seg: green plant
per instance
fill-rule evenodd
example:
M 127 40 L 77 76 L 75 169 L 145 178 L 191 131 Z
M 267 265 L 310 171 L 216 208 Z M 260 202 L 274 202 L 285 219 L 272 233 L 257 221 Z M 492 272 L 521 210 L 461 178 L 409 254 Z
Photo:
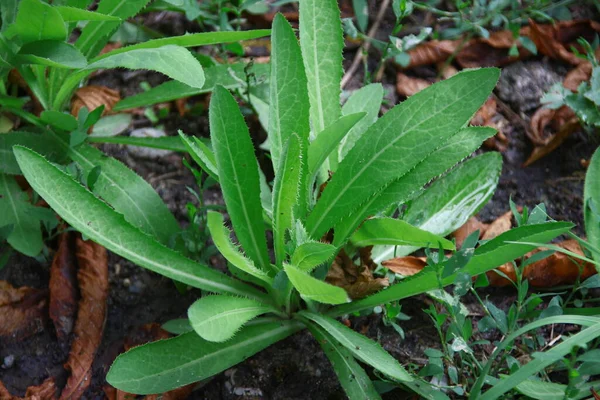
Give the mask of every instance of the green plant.
M 34 206 L 36 197 L 30 198 L 17 184 L 13 176 L 21 173 L 12 154 L 12 146 L 19 144 L 33 148 L 57 162 L 73 161 L 77 163 L 83 179 L 87 182 L 89 173 L 96 168 L 91 181 L 99 180 L 95 192 L 102 197 L 127 197 L 138 190 L 127 186 L 142 179 L 116 161 L 103 159 L 102 154 L 83 142 L 87 140 L 87 132 L 99 119 L 103 109 L 89 110 L 83 108 L 77 118 L 64 111 L 73 93 L 95 70 L 113 68 L 148 69 L 160 72 L 173 79 L 180 89 L 194 90 L 202 92 L 210 91 L 219 75 L 209 67 L 205 74 L 199 59 L 212 66 L 212 62 L 196 56 L 185 48 L 209 44 L 231 42 L 268 35 L 268 30 L 240 32 L 202 33 L 151 40 L 99 54 L 101 50 L 124 20 L 135 15 L 147 4 L 149 0 L 135 0 L 124 3 L 112 0 L 101 0 L 95 13 L 85 9 L 92 1 L 55 0 L 52 5 L 40 0 L 11 0 L 0 3 L 0 115 L 4 134 L 0 138 L 0 211 L 0 226 L 11 230 L 6 239 L 13 248 L 29 256 L 37 256 L 43 248 L 42 224 L 50 234 L 57 222 L 46 209 Z M 147 219 L 140 207 L 131 204 L 131 200 L 116 201 L 116 209 L 132 218 Z M 7 78 L 12 69 L 23 78 L 31 97 L 20 97 L 18 85 Z M 148 203 L 162 203 L 151 188 L 144 182 L 134 187 L 148 190 Z M 12 131 L 12 122 L 6 115 L 15 115 L 26 121 L 21 131 Z M 88 21 L 73 44 L 68 41 L 77 24 Z M 163 220 L 173 228 L 168 235 L 178 227 L 172 216 Z M 182 147 L 178 139 L 167 144 Z M 110 141 L 110 138 L 95 137 L 95 141 Z M 40 107 L 37 111 L 31 111 L 31 104 Z M 146 141 L 146 145 L 156 146 L 156 142 Z M 146 228 L 158 229 L 146 223 Z M 166 235 L 163 242 L 168 243 Z
M 160 244 L 156 232 L 140 231 L 144 223 L 112 209 L 113 200 L 102 196 L 102 200 L 34 151 L 18 145 L 13 149 L 19 166 L 30 184 L 62 218 L 87 237 L 139 265 L 183 283 L 215 294 L 199 298 L 188 310 L 189 326 L 177 324 L 178 337 L 135 348 L 117 358 L 106 379 L 115 387 L 132 393 L 158 393 L 212 376 L 301 329 L 309 328 L 330 358 L 348 396 L 353 399 L 380 398 L 369 377 L 357 360 L 373 367 L 386 376 L 429 398 L 435 395 L 425 383 L 411 375 L 376 343 L 341 324 L 335 318 L 452 284 L 459 275 L 478 275 L 524 254 L 529 247 L 505 241 L 547 241 L 571 229 L 570 223 L 551 222 L 519 227 L 475 249 L 468 247 L 449 259 L 438 258 L 442 269 L 429 268 L 419 274 L 364 299 L 350 300 L 345 290 L 323 281 L 333 256 L 343 249 L 352 254 L 354 248 L 375 244 L 437 247 L 452 250 L 454 243 L 397 219 L 375 215 L 420 193 L 425 185 L 472 153 L 494 131 L 488 128 L 464 128 L 469 119 L 487 98 L 500 75 L 497 68 L 465 71 L 414 96 L 379 118 L 353 132 L 365 114 L 345 114 L 340 102 L 342 32 L 336 0 L 302 0 L 300 7 L 300 46 L 289 23 L 279 14 L 273 23 L 269 115 L 269 137 L 272 161 L 276 172 L 272 189 L 262 181 L 249 132 L 235 98 L 222 86 L 215 87 L 209 109 L 211 146 L 182 134 L 182 142 L 193 158 L 211 178 L 219 181 L 235 233 L 244 253 L 232 242 L 221 213 L 208 211 L 207 225 L 217 249 L 228 260 L 232 273 L 246 282 L 219 273 Z M 274 261 L 269 257 L 265 232 L 265 221 L 273 232 Z M 154 214 L 149 214 L 149 222 L 161 224 Z M 498 162 L 494 154 L 487 161 Z M 309 140 L 311 127 L 315 139 Z
M 584 39 L 577 40 L 586 51 L 581 57 L 588 60 L 592 65 L 591 79 L 588 81 L 583 81 L 578 87 L 576 93 L 564 87 L 561 82 L 556 84 L 542 97 L 541 101 L 548 108 L 553 109 L 557 109 L 563 106 L 567 106 L 573 110 L 581 122 L 583 126 L 591 130 L 596 129 L 600 126 L 600 67 L 594 53 L 599 44 L 598 39 L 598 35 L 593 45 L 589 43 Z

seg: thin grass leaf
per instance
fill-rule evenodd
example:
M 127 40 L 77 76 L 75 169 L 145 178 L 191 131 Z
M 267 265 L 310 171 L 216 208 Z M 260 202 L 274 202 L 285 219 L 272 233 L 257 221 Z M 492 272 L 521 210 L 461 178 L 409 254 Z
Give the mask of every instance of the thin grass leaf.
M 187 148 L 178 137 L 174 136 L 155 137 L 143 137 L 121 136 L 88 136 L 87 141 L 91 143 L 107 143 L 125 145 L 144 147 L 167 150 L 179 152 L 188 152 Z

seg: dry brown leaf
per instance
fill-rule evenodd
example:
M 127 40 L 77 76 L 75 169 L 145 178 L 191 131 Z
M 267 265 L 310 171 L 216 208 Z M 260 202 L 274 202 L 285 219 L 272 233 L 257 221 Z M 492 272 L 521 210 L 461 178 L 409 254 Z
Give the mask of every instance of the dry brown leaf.
M 550 256 L 542 260 L 537 261 L 524 268 L 523 276 L 529 281 L 530 285 L 538 287 L 551 287 L 559 285 L 574 283 L 579 275 L 580 270 L 579 265 L 571 257 L 559 252 L 555 252 Z M 576 240 L 567 240 L 555 245 L 579 255 L 584 256 L 583 252 L 579 244 Z M 597 272 L 593 263 L 583 263 L 581 277 L 582 281 L 593 275 Z M 540 248 L 528 253 L 527 258 L 545 249 Z
M 34 386 L 27 388 L 26 394 L 23 398 L 16 396 L 12 396 L 0 380 L 0 400 L 54 400 L 56 396 L 57 389 L 53 378 L 51 377 L 46 379 L 43 383 L 37 386 Z
M 507 263 L 495 268 L 508 277 L 510 280 L 507 279 L 503 276 L 497 273 L 493 270 L 486 273 L 490 286 L 497 287 L 502 287 L 512 285 L 511 282 L 516 280 L 516 274 L 512 263 Z
M 78 89 L 74 94 L 71 103 L 71 114 L 76 117 L 78 116 L 80 110 L 84 105 L 90 112 L 103 105 L 104 105 L 103 115 L 105 115 L 111 111 L 113 107 L 121 98 L 118 91 L 109 88 L 104 86 L 94 85 L 89 85 Z
M 597 393 L 594 388 L 592 388 L 590 389 L 593 396 L 595 400 L 600 400 L 600 394 Z
M 409 97 L 430 86 L 432 84 L 426 80 L 418 78 L 408 76 L 398 71 L 397 75 L 396 90 L 398 94 L 405 97 Z
M 50 298 L 49 314 L 54 324 L 59 341 L 66 342 L 72 330 L 77 310 L 77 299 L 78 295 L 76 278 L 77 266 L 77 261 L 75 257 L 75 233 L 67 231 L 60 236 L 59 246 L 52 263 L 49 282 Z
M 452 55 L 457 49 L 460 44 L 460 41 L 446 40 L 438 41 L 440 40 L 430 40 L 432 41 L 424 42 L 415 48 L 408 51 L 410 58 L 410 64 L 404 69 L 409 69 L 421 66 L 435 64 L 446 61 L 450 55 Z
M 489 38 L 479 38 L 470 40 L 460 51 L 456 56 L 456 60 L 461 67 L 466 68 L 486 67 L 495 66 L 503 66 L 528 56 L 529 52 L 520 46 L 510 31 L 500 31 L 491 33 Z M 509 56 L 509 49 L 517 42 L 517 48 L 519 52 L 519 56 Z
M 160 324 L 154 323 L 150 323 L 140 327 L 128 335 L 125 341 L 124 350 L 127 351 L 134 347 L 138 346 L 158 340 L 167 339 L 171 337 L 169 333 L 162 329 Z M 185 400 L 191 393 L 196 384 L 191 384 L 173 390 L 163 394 L 148 395 L 143 399 L 148 400 Z M 108 399 L 109 400 L 123 400 L 134 399 L 136 396 L 117 389 L 107 384 L 103 389 Z
M 580 123 L 578 117 L 573 117 L 562 124 L 557 133 L 549 137 L 545 144 L 535 146 L 530 156 L 522 166 L 528 166 L 550 153 L 560 146 L 569 136 L 577 131 L 580 127 Z M 568 112 L 573 113 L 572 110 L 567 108 Z M 560 109 L 566 108 L 565 106 Z M 555 111 L 554 109 L 549 111 Z
M 43 330 L 46 319 L 47 319 L 48 291 L 44 290 L 27 287 L 16 288 L 5 281 L 0 281 L 0 337 L 3 340 L 21 340 Z
M 530 19 L 530 31 L 528 36 L 535 44 L 539 53 L 550 57 L 557 60 L 565 61 L 574 65 L 578 65 L 586 61 L 571 53 L 571 47 L 578 48 L 579 52 L 583 50 L 577 43 L 577 39 L 582 37 L 591 42 L 595 34 L 600 32 L 600 23 L 590 20 L 580 20 L 562 21 L 555 24 L 538 24 L 534 21 Z
M 568 73 L 563 81 L 563 86 L 571 91 L 576 92 L 580 84 L 585 81 L 589 81 L 591 77 L 592 71 L 592 64 L 589 62 L 585 62 L 580 64 L 575 68 Z
M 76 255 L 79 267 L 77 276 L 81 297 L 74 329 L 74 338 L 68 360 L 64 366 L 71 374 L 61 395 L 61 399 L 80 398 L 91 382 L 91 366 L 101 341 L 106 313 L 106 302 L 108 295 L 108 275 L 107 252 L 105 248 L 91 241 L 83 241 L 79 236 L 76 240 Z
M 454 237 L 456 244 L 457 248 L 460 249 L 465 239 L 475 231 L 479 230 L 479 237 L 487 230 L 488 224 L 481 222 L 477 217 L 473 216 L 462 226 L 452 233 L 452 237 Z
M 411 276 L 421 271 L 426 265 L 426 257 L 405 256 L 395 258 L 382 262 L 382 265 L 395 273 L 400 274 L 404 276 Z
M 377 265 L 371 260 L 371 246 L 359 249 L 360 255 L 360 265 L 355 265 L 354 261 L 342 250 L 336 257 L 326 277 L 326 281 L 331 284 L 342 288 L 346 290 L 349 296 L 353 299 L 361 298 L 378 291 L 383 288 L 389 286 L 389 280 L 386 278 L 376 278 L 372 275 Z
M 508 211 L 489 224 L 482 236 L 482 240 L 488 240 L 492 239 L 501 234 L 509 230 L 512 226 L 512 221 L 513 215 L 512 211 Z

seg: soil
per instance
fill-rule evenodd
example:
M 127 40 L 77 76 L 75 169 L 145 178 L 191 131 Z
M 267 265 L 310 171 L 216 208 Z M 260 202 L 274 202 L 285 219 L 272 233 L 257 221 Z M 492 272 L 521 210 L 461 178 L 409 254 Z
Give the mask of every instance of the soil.
M 508 211 L 509 197 L 518 204 L 532 207 L 539 203 L 545 204 L 551 218 L 576 222 L 575 232 L 582 235 L 582 189 L 585 170 L 580 161 L 589 159 L 598 144 L 598 138 L 580 132 L 570 137 L 558 150 L 527 168 L 521 167 L 532 149 L 521 124 L 504 115 L 508 149 L 503 153 L 504 166 L 496 193 L 479 215 L 483 221 L 488 222 Z M 300 332 L 205 382 L 200 383 L 189 399 L 341 399 L 345 396 L 329 363 L 316 341 L 306 332 Z M 109 258 L 110 292 L 103 341 L 94 363 L 92 384 L 85 394 L 84 399 L 103 399 L 106 372 L 122 346 L 125 338 L 135 327 L 154 322 L 163 323 L 174 318 L 185 317 L 187 308 L 201 293 L 195 289 L 182 295 L 169 280 L 134 265 L 112 253 Z M 59 345 L 49 321 L 41 332 L 25 340 L 0 342 L 0 379 L 12 394 L 23 396 L 28 386 L 39 384 L 50 375 L 56 377 L 60 387 L 67 377 L 62 365 L 67 359 L 69 349 Z M 439 348 L 439 339 L 430 319 L 422 310 L 428 307 L 429 301 L 424 295 L 402 302 L 402 311 L 412 318 L 401 324 L 406 334 L 404 341 L 392 328 L 385 326 L 377 314 L 351 319 L 353 328 L 379 340 L 383 347 L 403 363 L 425 364 L 424 349 Z M 122 161 L 151 183 L 181 223 L 186 224 L 186 202 L 196 202 L 185 186 L 195 187 L 194 177 L 183 165 L 177 154 L 150 160 L 135 157 L 121 145 L 103 145 L 102 150 Z M 543 59 L 525 61 L 519 68 L 506 68 L 496 96 L 509 105 L 527 124 L 535 97 L 510 97 L 517 89 L 513 85 L 519 85 L 519 91 L 528 90 L 537 93 L 547 87 L 547 79 L 558 80 L 565 74 L 566 68 Z M 0 271 L 0 279 L 9 281 L 14 286 L 48 287 L 50 262 L 13 254 L 6 267 Z M 139 91 L 139 83 L 145 80 L 155 85 L 163 80 L 161 76 L 151 73 L 114 72 L 99 74 L 93 81 L 120 90 L 124 96 Z M 167 118 L 161 121 L 168 135 L 177 135 L 177 129 L 200 136 L 209 136 L 206 116 L 180 116 L 172 109 Z M 484 290 L 481 296 L 486 296 L 500 308 L 507 309 L 514 300 L 515 294 L 513 289 L 495 289 Z M 206 203 L 222 203 L 221 195 L 216 188 L 204 192 Z M 384 76 L 384 85 L 392 90 L 391 99 L 395 103 L 395 75 L 388 71 Z M 252 123 L 255 142 L 260 143 L 265 136 L 256 123 Z M 383 396 L 389 399 L 408 398 L 407 394 L 398 389 Z M 136 115 L 133 127 L 152 126 L 149 120 Z M 468 296 L 464 300 L 468 308 L 477 311 L 476 301 Z M 215 267 L 223 268 L 223 262 L 216 257 L 210 260 Z M 354 56 L 354 50 L 345 54 L 347 67 Z M 175 30 L 193 29 L 185 24 L 178 23 Z M 427 78 L 428 72 L 423 70 L 422 75 Z

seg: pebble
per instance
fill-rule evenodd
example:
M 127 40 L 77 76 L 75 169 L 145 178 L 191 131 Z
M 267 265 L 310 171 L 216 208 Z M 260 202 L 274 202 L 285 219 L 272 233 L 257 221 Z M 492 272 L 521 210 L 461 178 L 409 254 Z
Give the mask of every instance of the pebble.
M 9 355 L 5 357 L 4 356 L 2 367 L 3 369 L 7 369 L 11 368 L 14 364 L 15 360 L 15 356 L 13 355 Z

